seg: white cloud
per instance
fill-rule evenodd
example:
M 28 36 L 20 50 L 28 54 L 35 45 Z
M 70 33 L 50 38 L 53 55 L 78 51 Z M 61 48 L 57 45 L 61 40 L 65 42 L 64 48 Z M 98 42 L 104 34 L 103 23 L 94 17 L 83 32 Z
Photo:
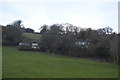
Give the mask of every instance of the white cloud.
M 48 19 L 48 18 L 45 12 L 45 6 L 38 6 L 38 7 L 33 5 L 21 4 L 17 3 L 15 4 L 9 4 L 9 6 L 7 5 L 8 6 L 7 10 L 8 8 L 12 11 L 7 13 L 5 10 L 1 10 L 0 13 L 1 16 L 0 17 L 1 21 L 0 19 L 0 23 L 2 23 L 2 25 L 6 25 L 12 23 L 11 21 L 19 20 L 23 20 L 23 23 L 26 28 L 31 28 L 35 30 L 35 31 L 39 31 L 38 29 L 44 24 L 48 24 L 48 25 L 52 23 L 52 21 Z
M 2 2 L 118 2 L 120 0 L 0 0 Z
M 43 25 L 44 24 L 51 25 L 53 23 L 65 23 L 67 22 L 77 26 L 86 27 L 90 27 L 95 29 L 97 28 L 109 26 L 114 26 L 116 25 L 115 22 L 113 22 L 111 21 L 116 20 L 112 17 L 117 13 L 117 11 L 110 8 L 110 10 L 108 9 L 109 12 L 107 13 L 101 9 L 99 11 L 99 7 L 101 7 L 100 5 L 98 8 L 98 4 L 94 3 L 85 3 L 85 6 L 76 6 L 72 5 L 72 9 L 67 6 L 64 5 L 66 4 L 62 5 L 69 8 L 63 8 L 62 6 L 62 10 L 61 7 L 53 9 L 55 7 L 47 6 L 47 4 L 32 3 L 28 3 L 24 2 L 22 3 L 16 2 L 14 2 L 10 4 L 8 3 L 4 6 L 2 7 L 7 7 L 7 9 L 5 10 L 0 10 L 0 23 L 2 23 L 4 25 L 11 23 L 11 21 L 19 20 L 17 19 L 23 20 L 23 24 L 24 24 L 26 28 L 29 27 L 37 31 L 38 31 L 39 27 Z M 63 0 L 51 0 L 54 2 L 60 1 L 62 2 Z M 8 10 L 11 12 L 6 12 Z M 49 0 L 45 0 L 46 2 Z M 96 1 L 97 0 L 94 0 L 91 1 Z M 76 8 L 78 9 L 76 12 Z M 112 19 L 108 18 L 111 17 Z M 35 3 L 36 0 L 34 0 Z M 64 0 L 66 1 L 68 1 L 68 0 Z M 107 0 L 105 0 L 105 1 L 109 1 Z M 42 1 L 44 0 L 39 0 Z M 54 6 L 57 7 L 59 6 Z M 57 10 L 58 9 L 59 9 L 61 10 Z M 109 25 L 111 24 L 112 24 L 113 25 Z M 8 0 L 4 0 L 6 1 Z M 78 0 L 74 0 L 76 1 Z M 88 0 L 84 0 L 86 1 Z M 101 0 L 102 2 L 103 0 Z M 73 0 L 70 0 L 71 1 Z M 69 9 L 71 10 L 68 10 Z M 49 14 L 50 13 L 52 14 Z M 116 19 L 116 16 L 115 17 Z M 62 18 L 64 19 L 61 19 Z
M 39 30 L 37 29 L 41 28 L 39 27 L 45 24 L 49 24 L 48 25 L 52 23 L 52 21 L 48 19 L 47 14 L 46 16 L 45 10 L 42 9 L 42 8 L 38 8 L 33 6 L 33 7 L 30 8 L 25 6 L 24 7 L 22 6 L 24 8 L 19 8 L 22 9 L 21 12 L 26 12 L 26 11 L 28 12 L 23 14 L 27 16 L 23 16 L 26 17 L 22 20 L 24 20 L 23 23 L 24 21 L 24 25 L 27 29 L 29 27 L 33 29 L 38 32 Z M 45 9 L 45 6 L 44 8 Z
M 103 21 L 101 19 L 97 18 L 90 16 L 92 17 L 88 16 L 85 16 L 87 17 L 83 16 L 77 15 L 75 16 L 71 19 L 69 21 L 70 23 L 75 24 L 75 25 L 80 27 L 87 28 L 92 27 L 90 28 L 97 29 L 95 28 L 99 27 L 101 26 L 97 26 L 103 23 Z
M 30 17 L 28 17 L 30 18 L 23 21 L 26 28 L 29 27 L 37 31 L 38 32 L 40 30 L 38 30 L 42 25 L 47 24 L 48 24 L 48 25 L 52 23 L 53 22 L 49 20 L 45 14 L 45 13 L 38 11 L 40 12 L 37 12 L 36 16 L 34 13 L 34 16 Z

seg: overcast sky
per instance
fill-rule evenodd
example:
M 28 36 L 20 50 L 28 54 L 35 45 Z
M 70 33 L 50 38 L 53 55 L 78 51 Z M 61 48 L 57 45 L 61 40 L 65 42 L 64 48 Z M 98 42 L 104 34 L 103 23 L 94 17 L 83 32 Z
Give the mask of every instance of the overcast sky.
M 118 30 L 118 0 L 19 0 L 21 1 L 15 0 L 0 0 L 0 24 L 2 25 L 6 25 L 16 20 L 22 20 L 25 27 L 27 28 L 31 28 L 38 32 L 40 27 L 45 24 L 50 25 L 57 23 L 69 23 L 79 27 L 87 28 L 89 27 L 93 29 L 96 29 L 106 27 L 108 26 L 112 28 L 117 32 Z

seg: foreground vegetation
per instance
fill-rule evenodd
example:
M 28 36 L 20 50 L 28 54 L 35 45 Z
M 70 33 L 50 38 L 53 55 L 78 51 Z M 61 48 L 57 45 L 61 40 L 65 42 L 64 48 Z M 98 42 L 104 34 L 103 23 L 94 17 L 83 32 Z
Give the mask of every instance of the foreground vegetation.
M 49 54 L 40 52 L 20 51 L 18 51 L 16 47 L 7 47 L 3 46 L 3 78 L 116 78 L 118 77 L 117 74 L 118 69 L 116 64 L 105 63 L 95 62 L 97 61 L 92 61 L 88 59 L 83 59 L 67 57 L 66 56 L 54 55 Z
M 120 38 L 120 34 L 115 33 L 112 28 L 108 27 L 102 28 L 95 30 L 94 30 L 90 28 L 84 28 L 78 27 L 68 23 L 62 24 L 45 25 L 41 26 L 41 29 L 40 34 L 34 34 L 34 30 L 30 29 L 31 28 L 26 28 L 22 25 L 22 21 L 21 20 L 17 20 L 12 23 L 5 26 L 1 26 L 0 27 L 2 27 L 2 39 L 4 43 L 9 43 L 13 42 L 14 43 L 18 43 L 24 41 L 25 39 L 27 43 L 28 42 L 34 39 L 38 40 L 40 45 L 41 49 L 50 53 L 55 54 L 65 55 L 75 57 L 87 57 L 98 58 L 107 62 L 118 63 L 119 58 L 118 54 L 118 50 L 120 50 L 117 45 L 120 45 L 118 42 Z
M 47 25 L 42 26 L 42 28 L 41 33 L 42 31 L 41 39 L 41 43 L 40 41 L 41 46 L 51 53 L 60 54 L 75 57 L 87 57 L 98 58 L 102 60 L 103 59 L 108 62 L 117 63 L 119 58 L 118 53 L 118 46 L 116 45 L 120 45 L 118 42 L 118 38 L 120 38 L 120 35 L 115 33 L 110 27 L 101 28 L 96 30 L 94 30 L 90 28 L 81 28 L 68 23 L 66 24 L 54 24 L 49 26 Z

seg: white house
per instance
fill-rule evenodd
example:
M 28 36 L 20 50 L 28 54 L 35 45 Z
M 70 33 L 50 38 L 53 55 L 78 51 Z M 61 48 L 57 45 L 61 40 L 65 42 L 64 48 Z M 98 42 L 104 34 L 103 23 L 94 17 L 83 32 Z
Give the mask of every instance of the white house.
M 33 41 L 31 44 L 31 48 L 35 49 L 39 49 L 39 43 L 37 41 Z
M 78 40 L 74 43 L 78 46 L 81 46 L 83 49 L 83 47 L 87 48 L 89 46 L 90 42 L 87 40 Z
M 30 39 L 25 38 L 27 39 L 23 39 L 19 44 L 19 49 L 39 49 L 39 41 Z

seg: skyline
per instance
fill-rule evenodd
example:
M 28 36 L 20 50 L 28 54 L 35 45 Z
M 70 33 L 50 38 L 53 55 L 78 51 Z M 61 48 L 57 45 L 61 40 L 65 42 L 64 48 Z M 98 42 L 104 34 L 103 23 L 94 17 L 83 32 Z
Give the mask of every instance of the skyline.
M 52 0 L 49 1 L 45 0 L 40 0 L 20 1 L 22 2 L 17 1 L 15 2 L 11 0 L 4 0 L 0 2 L 0 7 L 1 7 L 0 11 L 0 15 L 1 21 L 0 19 L 0 24 L 5 26 L 6 25 L 16 20 L 22 20 L 25 27 L 26 28 L 31 28 L 38 32 L 40 27 L 45 24 L 48 25 L 56 24 L 58 23 L 60 24 L 65 23 L 69 23 L 79 27 L 85 28 L 89 28 L 89 27 L 93 29 L 103 28 L 108 26 L 112 28 L 115 32 L 118 32 L 118 0 L 113 1 L 103 0 L 84 0 L 86 1 L 80 0 L 81 1 L 75 0 L 63 0 L 56 0 L 58 1 Z

